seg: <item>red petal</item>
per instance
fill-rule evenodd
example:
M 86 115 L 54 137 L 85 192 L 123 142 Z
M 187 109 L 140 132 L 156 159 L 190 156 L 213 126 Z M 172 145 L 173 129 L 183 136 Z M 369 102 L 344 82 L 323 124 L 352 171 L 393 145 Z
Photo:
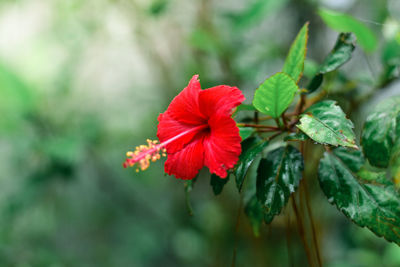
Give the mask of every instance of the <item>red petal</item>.
M 209 171 L 223 178 L 227 177 L 227 169 L 231 169 L 237 163 L 241 150 L 239 130 L 235 122 L 231 117 L 219 115 L 215 115 L 209 120 L 210 132 L 209 136 L 204 140 L 205 160 L 205 165 L 211 170 Z
M 219 113 L 226 115 L 230 115 L 232 113 L 232 109 L 239 105 L 239 104 L 245 100 L 245 98 L 242 93 L 238 88 L 224 85 L 217 86 L 207 89 L 200 92 L 199 99 L 200 110 L 205 116 L 210 117 L 214 114 Z
M 204 123 L 205 117 L 200 113 L 198 100 L 201 89 L 200 83 L 198 79 L 198 75 L 194 75 L 191 79 L 187 87 L 182 90 L 171 102 L 166 112 L 167 112 L 174 118 L 180 122 L 188 124 L 199 124 Z
M 183 149 L 175 153 L 168 155 L 168 159 L 165 163 L 165 172 L 171 175 L 175 175 L 176 178 L 181 179 L 188 180 L 193 179 L 204 165 L 204 156 L 203 137 L 194 140 Z
M 185 124 L 178 121 L 173 118 L 166 112 L 159 115 L 158 119 L 159 123 L 158 125 L 157 136 L 160 142 L 164 142 L 171 138 L 175 137 L 175 136 L 196 126 Z M 189 143 L 198 132 L 196 131 L 187 134 L 181 137 L 177 140 L 167 145 L 166 149 L 168 153 L 174 153 L 182 149 L 185 145 Z

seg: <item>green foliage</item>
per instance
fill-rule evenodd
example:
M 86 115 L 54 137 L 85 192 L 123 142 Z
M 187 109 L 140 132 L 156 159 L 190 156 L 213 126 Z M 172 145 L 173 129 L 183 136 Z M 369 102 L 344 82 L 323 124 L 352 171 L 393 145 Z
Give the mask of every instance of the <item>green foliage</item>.
M 309 94 L 313 92 L 322 84 L 323 78 L 323 74 L 333 71 L 337 69 L 345 63 L 351 59 L 352 53 L 355 48 L 355 39 L 352 33 L 340 33 L 333 49 L 327 56 L 324 60 L 320 67 L 318 71 L 313 78 L 307 88 Z
M 270 152 L 265 159 L 261 159 L 257 172 L 257 198 L 262 204 L 265 210 L 264 219 L 266 223 L 270 223 L 273 220 L 274 216 L 280 213 L 287 203 L 291 193 L 295 192 L 302 177 L 302 173 L 304 168 L 303 158 L 300 152 L 292 146 L 289 145 L 285 147 L 281 147 Z
M 356 168 L 362 160 L 354 155 L 354 162 L 348 158 L 342 158 L 343 153 L 338 153 L 326 152 L 320 163 L 318 174 L 321 187 L 330 202 L 336 205 L 339 210 L 361 227 L 367 227 L 377 235 L 385 237 L 387 240 L 400 244 L 400 238 L 399 234 L 400 228 L 400 201 L 399 194 L 392 183 L 385 179 L 385 177 L 377 176 L 381 179 L 369 180 L 364 180 L 357 175 Z
M 229 176 L 225 178 L 222 178 L 214 174 L 211 174 L 210 183 L 211 186 L 215 195 L 220 195 L 225 185 L 229 180 Z
M 355 48 L 355 43 L 356 41 L 352 33 L 340 33 L 333 49 L 328 55 L 323 62 L 320 67 L 319 73 L 324 74 L 335 70 L 351 59 L 352 54 Z
M 298 34 L 296 38 L 292 44 L 287 57 L 284 64 L 282 71 L 287 74 L 291 77 L 298 83 L 302 75 L 304 68 L 304 63 L 306 56 L 307 49 L 308 33 L 308 23 L 306 23 L 301 29 Z
M 256 111 L 256 108 L 251 104 L 243 104 L 239 105 L 236 109 L 236 112 L 243 111 Z
M 168 0 L 154 0 L 151 4 L 149 9 L 149 13 L 152 15 L 156 16 L 160 15 L 165 12 L 169 3 L 168 4 Z
M 247 127 L 239 127 L 239 132 L 240 136 L 242 139 L 242 141 L 248 138 L 255 132 L 254 129 L 255 128 Z
M 291 133 L 284 138 L 284 141 L 305 141 L 309 139 L 309 137 L 305 134 L 303 132 L 299 131 L 300 132 L 292 133 Z
M 270 15 L 276 12 L 280 9 L 285 6 L 288 0 L 282 0 L 278 1 L 274 0 L 254 0 L 251 4 L 247 5 L 243 12 L 235 14 L 229 14 L 228 18 L 229 17 L 235 26 L 235 28 L 240 30 L 245 29 L 255 24 L 264 19 Z
M 6 65 L 0 64 L 0 112 L 1 116 L 0 121 L 0 132 L 12 132 L 21 126 L 21 120 L 32 111 L 35 104 L 35 96 L 32 88 L 13 71 L 9 69 Z
M 292 102 L 295 94 L 299 89 L 295 81 L 291 77 L 284 73 L 278 73 L 265 80 L 256 91 L 254 97 L 253 104 L 257 109 L 259 111 L 275 118 L 278 118 L 288 107 Z
M 382 167 L 387 167 L 391 158 L 392 150 L 396 142 L 400 142 L 400 96 L 398 96 L 384 101 L 378 104 L 367 118 L 364 127 L 362 135 L 362 143 L 365 155 L 373 166 Z
M 336 146 L 345 146 L 355 148 L 357 147 L 353 130 L 353 124 L 346 116 L 340 107 L 336 103 L 335 101 L 330 100 L 326 100 L 317 103 L 308 108 L 300 118 L 300 123 L 297 127 L 315 141 L 322 144 L 328 144 Z
M 239 158 L 239 162 L 236 166 L 235 172 L 236 180 L 236 184 L 239 191 L 241 191 L 242 186 L 247 173 L 251 165 L 255 159 L 263 150 L 268 144 L 268 142 L 260 139 L 257 137 L 252 137 L 247 139 L 242 142 L 242 152 Z
M 264 211 L 262 206 L 258 200 L 256 195 L 253 195 L 246 204 L 245 208 L 245 212 L 250 221 L 255 237 L 260 235 L 260 228 L 262 225 L 264 215 Z
M 204 29 L 200 28 L 196 28 L 198 29 L 194 30 L 188 40 L 190 45 L 195 48 L 201 51 L 211 53 L 218 53 L 220 49 L 220 46 L 217 38 L 208 31 Z
M 352 32 L 356 35 L 358 42 L 363 49 L 368 52 L 374 51 L 377 47 L 378 41 L 374 33 L 367 27 L 362 23 L 356 19 L 349 15 L 341 13 L 326 9 L 320 9 L 318 13 L 327 25 L 333 29 L 342 32 Z
M 400 187 L 400 141 L 398 140 L 392 150 L 390 163 L 389 164 L 390 173 L 393 178 L 393 180 L 397 187 Z

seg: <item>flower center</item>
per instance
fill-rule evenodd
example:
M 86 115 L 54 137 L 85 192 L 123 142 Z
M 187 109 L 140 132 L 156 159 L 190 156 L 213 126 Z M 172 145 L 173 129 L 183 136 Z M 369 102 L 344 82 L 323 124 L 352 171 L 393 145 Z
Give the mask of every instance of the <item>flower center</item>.
M 176 141 L 187 135 L 196 131 L 199 131 L 208 128 L 207 124 L 197 126 L 189 129 L 159 144 L 157 140 L 153 140 L 147 139 L 147 145 L 141 145 L 136 147 L 135 151 L 128 151 L 126 154 L 127 158 L 123 164 L 123 168 L 132 167 L 138 164 L 136 171 L 137 173 L 139 170 L 145 170 L 150 166 L 150 161 L 154 162 L 161 158 L 161 156 L 166 156 L 166 146 L 171 143 Z

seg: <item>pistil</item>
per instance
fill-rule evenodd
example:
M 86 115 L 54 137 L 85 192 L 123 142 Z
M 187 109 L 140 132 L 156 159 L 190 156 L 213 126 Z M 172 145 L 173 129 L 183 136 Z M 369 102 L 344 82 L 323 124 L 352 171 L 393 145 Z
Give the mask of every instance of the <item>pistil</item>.
M 132 167 L 136 164 L 138 164 L 136 171 L 137 173 L 139 170 L 145 170 L 150 166 L 150 161 L 154 162 L 161 158 L 161 156 L 166 156 L 167 151 L 166 150 L 166 146 L 188 134 L 208 128 L 207 124 L 197 126 L 187 130 L 159 144 L 157 140 L 153 140 L 147 139 L 147 145 L 141 145 L 136 147 L 135 151 L 128 151 L 126 154 L 127 158 L 123 164 L 123 168 Z

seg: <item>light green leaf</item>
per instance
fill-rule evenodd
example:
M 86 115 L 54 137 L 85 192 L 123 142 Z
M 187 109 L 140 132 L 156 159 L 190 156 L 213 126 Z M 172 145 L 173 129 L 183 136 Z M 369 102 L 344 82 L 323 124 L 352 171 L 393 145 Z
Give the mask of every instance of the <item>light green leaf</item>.
M 272 221 L 275 215 L 278 215 L 287 203 L 291 193 L 295 192 L 302 177 L 302 172 L 304 168 L 303 158 L 300 152 L 292 146 L 289 145 L 285 147 L 281 147 L 270 152 L 265 159 L 261 159 L 257 172 L 256 194 L 258 199 L 263 205 L 265 209 L 264 219 L 268 224 Z
M 295 94 L 299 89 L 297 85 L 293 79 L 288 75 L 284 73 L 277 73 L 266 80 L 256 91 L 254 97 L 253 104 L 256 108 L 259 111 L 275 118 L 278 118 L 288 107 L 292 102 Z
M 365 156 L 367 157 L 371 165 L 379 167 L 388 167 L 394 145 L 400 138 L 400 95 L 383 101 L 376 106 L 371 114 L 368 116 L 364 125 L 362 136 L 362 144 Z
M 220 45 L 217 38 L 209 31 L 206 30 L 201 28 L 197 28 L 199 29 L 194 30 L 190 36 L 188 40 L 189 44 L 193 47 L 205 52 L 210 53 L 218 53 L 220 50 Z
M 354 222 L 362 227 L 367 227 L 377 235 L 385 237 L 388 241 L 395 242 L 400 245 L 400 200 L 399 195 L 392 183 L 387 180 L 380 178 L 370 181 L 358 177 L 342 156 L 331 152 L 326 152 L 320 162 L 319 169 L 319 176 L 320 186 L 330 202 L 336 205 L 338 209 Z
M 242 186 L 247 173 L 251 165 L 256 158 L 263 150 L 268 144 L 268 142 L 255 137 L 252 137 L 245 140 L 241 143 L 242 148 L 242 152 L 239 158 L 239 161 L 235 168 L 236 184 L 239 191 L 241 191 Z
M 246 29 L 249 27 L 266 18 L 271 14 L 275 14 L 278 10 L 285 6 L 288 0 L 278 0 L 280 1 L 272 0 L 253 0 L 252 2 L 246 5 L 244 11 L 238 14 L 229 14 L 228 18 L 231 18 L 236 28 L 241 30 Z
M 356 35 L 358 42 L 363 49 L 368 52 L 374 51 L 377 47 L 378 42 L 377 38 L 373 32 L 361 22 L 349 15 L 341 13 L 326 9 L 319 9 L 318 13 L 327 25 L 333 29 L 340 32 L 352 32 Z
M 304 69 L 304 63 L 306 55 L 307 48 L 308 34 L 308 23 L 306 23 L 301 29 L 298 34 L 295 40 L 292 44 L 289 52 L 284 64 L 282 72 L 286 73 L 296 81 L 296 84 L 300 79 Z
M 355 148 L 357 147 L 353 130 L 354 127 L 352 122 L 348 119 L 340 107 L 337 105 L 335 101 L 330 100 L 326 100 L 316 103 L 307 109 L 300 119 L 300 124 L 296 125 L 297 127 L 315 141 L 322 144 L 328 144 L 336 146 L 345 146 Z

